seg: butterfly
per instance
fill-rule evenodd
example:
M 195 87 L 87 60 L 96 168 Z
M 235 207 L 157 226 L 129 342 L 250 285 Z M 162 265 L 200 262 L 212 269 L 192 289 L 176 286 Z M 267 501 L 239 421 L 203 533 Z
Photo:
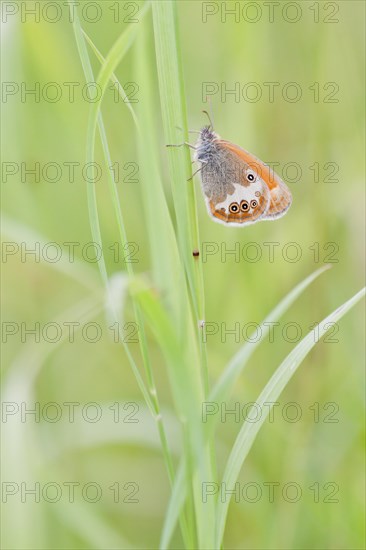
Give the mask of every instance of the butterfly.
M 283 216 L 289 208 L 292 202 L 292 195 L 287 186 L 271 168 L 253 155 L 237 145 L 222 139 L 214 130 L 208 113 L 204 111 L 210 120 L 210 124 L 202 128 L 195 146 L 186 142 L 179 145 L 186 145 L 194 149 L 194 158 L 201 166 L 195 173 L 199 172 L 201 177 L 201 184 L 208 211 L 213 220 L 228 226 L 243 226 L 266 220 L 272 220 Z

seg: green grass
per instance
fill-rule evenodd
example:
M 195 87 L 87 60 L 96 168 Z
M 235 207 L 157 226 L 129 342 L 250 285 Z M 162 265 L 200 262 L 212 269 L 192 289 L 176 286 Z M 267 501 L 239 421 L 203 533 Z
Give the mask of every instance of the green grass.
M 5 479 L 37 481 L 98 480 L 107 488 L 118 479 L 122 483 L 136 481 L 140 488 L 138 505 L 113 504 L 111 493 L 92 507 L 78 497 L 74 506 L 64 501 L 23 504 L 14 498 L 3 512 L 8 525 L 3 540 L 5 548 L 305 548 L 362 548 L 361 440 L 362 376 L 358 369 L 362 356 L 363 316 L 359 307 L 342 317 L 362 299 L 362 216 L 349 208 L 360 203 L 362 175 L 358 161 L 362 156 L 362 96 L 345 85 L 356 75 L 362 57 L 354 54 L 363 38 L 357 22 L 363 8 L 355 3 L 356 16 L 342 8 L 340 26 L 314 25 L 307 19 L 296 25 L 249 25 L 221 24 L 218 18 L 202 24 L 200 3 L 156 1 L 139 3 L 138 24 L 92 25 L 83 22 L 80 6 L 72 26 L 65 23 L 59 36 L 46 24 L 21 28 L 23 39 L 22 59 L 33 78 L 51 80 L 53 69 L 61 80 L 97 81 L 102 92 L 97 103 L 53 104 L 52 119 L 48 114 L 49 105 L 40 104 L 41 114 L 29 101 L 15 111 L 10 102 L 4 125 L 10 131 L 3 158 L 49 161 L 76 158 L 84 163 L 98 162 L 104 168 L 101 182 L 53 186 L 48 183 L 7 185 L 3 233 L 5 240 L 28 243 L 54 241 L 95 241 L 104 252 L 95 265 L 88 264 L 78 251 L 75 263 L 21 263 L 16 257 L 6 264 L 6 276 L 20 288 L 5 298 L 6 319 L 31 322 L 98 321 L 104 329 L 102 341 L 88 346 L 79 334 L 71 345 L 64 334 L 57 344 L 11 341 L 5 352 L 4 401 L 102 403 L 107 418 L 113 403 L 137 402 L 141 419 L 137 425 L 102 423 L 20 423 L 4 423 L 3 438 L 8 448 L 4 462 Z M 188 129 L 201 126 L 201 83 L 215 80 L 219 82 L 299 80 L 305 90 L 310 82 L 338 80 L 342 91 L 339 104 L 312 103 L 307 95 L 304 104 L 262 101 L 255 104 L 213 101 L 217 131 L 267 160 L 298 161 L 303 165 L 303 184 L 293 184 L 294 202 L 288 215 L 273 223 L 231 230 L 210 222 L 198 192 L 198 178 L 193 178 L 190 150 L 165 146 L 189 140 Z M 335 482 L 340 486 L 340 503 L 331 507 L 305 497 L 296 505 L 262 502 L 257 506 L 222 498 L 221 492 L 203 502 L 202 489 L 204 482 L 222 484 L 231 492 L 237 483 L 274 481 L 284 484 L 295 479 L 304 487 Z M 254 401 L 260 405 L 270 402 L 298 402 L 306 412 L 312 403 L 336 402 L 340 411 L 340 424 L 313 423 L 308 417 L 298 424 L 266 422 L 269 408 L 258 422 L 224 423 L 217 415 L 202 423 L 202 403 L 242 404 Z M 274 262 L 221 261 L 220 253 L 203 260 L 204 243 L 225 243 L 228 250 L 252 241 L 264 246 L 266 242 L 298 242 L 304 251 L 300 262 L 287 263 L 279 253 Z M 255 343 L 206 337 L 202 321 L 233 324 L 256 321 L 262 334 Z M 307 166 L 319 161 L 322 166 L 336 158 L 340 165 L 340 180 L 336 188 L 312 184 Z M 269 344 L 269 324 L 296 320 L 304 328 L 298 342 L 290 344 L 279 337 Z M 139 242 L 139 263 L 112 262 L 109 245 L 117 241 L 123 249 L 130 242 Z M 117 179 L 110 167 L 133 159 L 138 161 L 139 182 L 133 186 Z M 313 32 L 316 52 L 304 48 L 300 70 L 293 44 L 297 36 L 301 43 Z M 124 321 L 138 324 L 138 345 L 124 340 Z M 324 242 L 339 245 L 339 260 L 330 271 Z M 320 341 L 336 323 L 339 327 L 339 342 L 332 346 Z M 139 84 L 139 102 L 127 103 L 128 81 Z M 20 116 L 27 131 L 18 144 L 11 131 Z M 23 67 L 5 67 L 9 79 L 26 78 Z M 107 327 L 117 321 L 120 343 L 113 342 Z M 118 104 L 108 95 L 111 83 L 119 90 Z M 320 262 L 313 261 L 314 242 L 320 242 Z M 337 33 L 348 33 L 349 41 L 342 50 Z M 47 59 L 61 44 L 62 57 Z M 39 43 L 49 44 L 49 51 L 39 52 Z M 44 125 L 33 139 L 38 119 Z M 117 275 L 121 284 L 118 292 L 113 284 Z M 22 522 L 23 530 L 17 529 L 13 517 Z M 192 257 L 195 249 L 202 251 L 199 258 Z

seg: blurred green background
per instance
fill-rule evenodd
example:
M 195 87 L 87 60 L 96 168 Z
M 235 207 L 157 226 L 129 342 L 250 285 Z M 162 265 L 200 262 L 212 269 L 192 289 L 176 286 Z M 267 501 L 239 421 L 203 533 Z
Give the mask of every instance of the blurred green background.
M 3 241 L 34 246 L 34 242 L 77 243 L 74 262 L 38 262 L 30 255 L 23 262 L 20 252 L 3 257 L 2 322 L 18 323 L 19 329 L 3 346 L 4 400 L 20 408 L 3 423 L 4 482 L 19 484 L 3 506 L 3 548 L 157 548 L 170 491 L 153 420 L 148 413 L 120 345 L 116 344 L 99 300 L 103 290 L 96 264 L 85 260 L 81 250 L 91 239 L 83 173 L 89 104 L 83 96 L 84 78 L 65 2 L 41 2 L 39 22 L 27 12 L 35 2 L 2 2 L 2 81 Z M 259 322 L 292 287 L 324 263 L 331 262 L 333 268 L 318 279 L 281 320 L 273 342 L 264 341 L 238 384 L 228 408 L 252 402 L 281 360 L 295 346 L 281 335 L 286 323 L 297 322 L 303 333 L 361 288 L 364 278 L 364 27 L 365 3 L 357 1 L 325 2 L 282 2 L 275 6 L 271 23 L 268 2 L 201 2 L 181 0 L 177 2 L 189 127 L 196 130 L 207 123 L 200 110 L 209 108 L 203 91 L 210 82 L 216 132 L 268 162 L 279 162 L 278 174 L 290 185 L 294 203 L 286 216 L 274 222 L 230 229 L 210 221 L 196 180 L 202 253 L 207 243 L 216 243 L 219 250 L 203 263 L 206 297 L 206 321 L 231 328 Z M 260 487 L 263 495 L 254 503 L 251 496 L 231 505 L 225 539 L 225 548 L 364 548 L 364 384 L 363 351 L 364 321 L 362 306 L 358 305 L 340 323 L 335 342 L 323 341 L 314 349 L 282 395 L 272 423 L 266 421 L 238 481 Z M 171 207 L 166 151 L 161 124 L 151 13 L 139 21 L 139 2 L 80 2 L 79 12 L 82 26 L 104 57 L 128 24 L 138 26 L 137 38 L 115 73 L 121 82 L 135 92 L 136 111 L 145 100 L 152 104 L 158 160 L 168 201 Z M 149 272 L 151 264 L 148 237 L 141 208 L 141 194 L 147 184 L 138 172 L 133 183 L 126 177 L 138 161 L 138 136 L 126 106 L 109 88 L 102 109 L 114 163 L 120 163 L 118 190 L 130 242 L 138 244 L 136 272 Z M 37 343 L 32 335 L 22 338 L 22 328 L 56 322 L 98 323 L 103 334 L 96 343 L 87 342 L 79 330 L 73 342 Z M 118 241 L 104 166 L 97 193 L 108 274 L 124 271 L 124 261 L 115 262 L 110 247 Z M 176 459 L 181 451 L 164 364 L 151 337 L 151 350 L 159 393 L 168 422 L 168 434 Z M 209 374 L 214 381 L 240 345 L 231 334 L 223 343 L 220 333 L 208 337 Z M 231 415 L 220 425 L 217 446 L 221 467 L 240 426 Z M 57 503 L 41 496 L 39 504 L 20 490 L 22 481 L 29 487 L 57 482 L 64 492 Z M 22 401 L 31 409 L 34 404 L 59 403 L 63 417 L 57 421 L 19 415 Z M 248 243 L 256 243 L 263 256 L 256 262 L 220 253 L 237 247 L 242 253 Z M 92 423 L 79 415 L 83 405 L 93 402 L 103 409 L 102 420 Z M 102 497 L 95 504 L 84 500 L 80 491 L 90 481 L 102 489 Z M 303 493 L 297 502 L 289 502 L 281 495 L 285 483 L 297 483 Z M 151 68 L 144 81 L 137 81 L 136 66 L 143 51 Z M 284 405 L 295 401 L 302 417 L 295 423 L 283 417 Z M 297 244 L 302 256 L 292 263 L 282 256 L 289 242 Z M 58 181 L 50 182 L 55 172 L 41 173 L 50 161 L 61 166 Z M 76 402 L 76 422 L 69 423 L 65 403 Z M 273 502 L 269 502 L 266 483 L 280 483 Z M 138 485 L 137 502 L 122 502 L 133 490 L 126 482 Z M 68 502 L 67 482 L 78 482 L 73 503 Z M 22 173 L 39 162 L 40 178 Z M 291 101 L 295 88 L 285 88 L 291 82 L 302 93 L 298 101 Z M 274 262 L 270 262 L 266 243 L 275 243 Z M 62 96 L 53 103 L 51 83 L 55 83 Z M 121 422 L 135 409 L 138 423 Z M 113 404 L 119 402 L 120 422 L 114 422 Z M 75 163 L 75 179 L 71 181 L 66 163 Z M 181 536 L 176 532 L 172 548 L 182 548 Z M 21 92 L 39 86 L 39 97 Z M 125 318 L 133 321 L 131 306 L 127 301 Z M 95 76 L 100 65 L 90 50 Z M 74 101 L 70 101 L 68 83 L 74 83 Z M 60 21 L 49 22 L 59 12 L 49 4 L 59 5 Z M 337 485 L 336 502 L 326 502 Z M 224 15 L 224 7 L 237 10 L 237 15 Z M 270 82 L 275 83 L 273 101 L 268 95 Z M 302 170 L 298 178 L 291 166 L 285 169 L 288 162 Z M 114 502 L 116 482 L 120 488 L 119 503 Z M 147 45 L 143 50 L 136 45 L 143 35 Z M 319 503 L 314 497 L 314 484 L 319 484 Z M 225 89 L 241 91 L 239 96 L 223 93 Z M 319 407 L 319 422 L 313 421 L 315 408 Z M 130 346 L 139 361 L 138 344 Z M 97 148 L 97 160 L 102 164 L 102 154 Z

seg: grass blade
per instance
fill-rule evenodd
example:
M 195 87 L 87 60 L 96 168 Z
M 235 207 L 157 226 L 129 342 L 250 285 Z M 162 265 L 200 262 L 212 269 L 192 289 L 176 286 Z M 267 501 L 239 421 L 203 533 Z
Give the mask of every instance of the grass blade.
M 282 316 L 285 312 L 311 283 L 315 280 L 331 266 L 326 265 L 322 267 L 313 273 L 295 287 L 272 311 L 263 322 L 261 326 L 261 337 L 257 342 L 245 344 L 232 359 L 224 371 L 221 377 L 212 390 L 208 398 L 208 401 L 220 402 L 225 400 L 234 384 L 237 379 L 243 371 L 249 359 L 259 343 L 263 340 L 268 332 L 269 328 L 265 323 L 273 322 Z M 177 476 L 174 486 L 173 493 L 177 493 L 181 495 L 186 494 L 184 477 Z M 208 416 L 208 430 L 213 430 L 216 424 L 216 416 Z M 170 536 L 175 526 L 169 525 Z M 174 520 L 171 514 L 169 521 Z
M 103 250 L 100 226 L 95 189 L 94 177 L 87 184 L 87 191 L 89 215 L 90 224 L 93 241 L 99 245 L 100 250 Z M 106 81 L 99 103 L 92 104 L 92 108 L 90 113 L 87 137 L 87 148 L 86 157 L 91 166 L 94 166 L 94 157 L 95 135 L 101 101 L 109 78 L 107 70 L 103 67 L 101 71 Z M 75 9 L 73 22 L 75 37 L 86 80 L 92 82 L 94 79 L 93 73 L 77 11 Z M 121 341 L 134 374 L 140 389 L 150 409 L 154 412 L 154 406 L 150 395 L 129 349 L 122 336 Z M 107 57 L 108 61 L 108 71 L 112 65 L 111 75 L 114 68 L 111 58 L 118 64 L 131 40 L 129 29 L 118 39 L 111 51 L 113 53 Z M 124 227 L 114 184 L 113 180 L 110 183 L 115 210 L 117 217 L 118 225 L 123 237 L 122 241 L 126 242 Z M 109 296 L 109 283 L 104 256 L 103 252 L 98 259 L 98 266 L 104 284 Z M 99 127 L 105 158 L 110 161 L 109 151 L 103 121 L 101 116 L 99 116 Z M 117 53 L 117 45 L 120 49 Z M 128 268 L 132 265 L 127 263 Z
M 264 411 L 259 421 L 255 423 L 246 421 L 241 428 L 229 457 L 223 477 L 223 485 L 227 492 L 233 489 L 245 459 L 260 429 L 269 413 L 270 407 L 263 407 L 264 403 L 275 402 L 300 365 L 303 360 L 319 340 L 331 328 L 332 324 L 340 320 L 365 294 L 365 288 L 364 288 L 320 322 L 318 327 L 309 332 L 305 338 L 294 348 L 277 369 L 255 403 Z M 217 546 L 221 547 L 230 500 L 225 498 L 225 503 L 218 499 L 217 510 Z
M 199 248 L 199 237 L 195 191 L 193 180 L 186 181 L 192 176 L 191 157 L 186 147 L 179 149 L 171 148 L 167 151 L 172 193 L 177 226 L 178 241 L 186 272 L 192 302 L 194 307 L 196 332 L 200 345 L 200 355 L 201 373 L 206 395 L 208 395 L 209 380 L 207 366 L 206 350 L 199 333 L 199 321 L 205 319 L 204 291 L 202 265 L 201 260 L 193 258 L 192 251 Z M 159 84 L 160 98 L 165 140 L 165 144 L 176 144 L 188 140 L 183 73 L 179 45 L 177 3 L 169 1 L 154 1 L 152 5 L 157 68 Z
M 143 279 L 135 279 L 130 286 L 131 294 L 139 303 L 147 321 L 151 328 L 166 360 L 170 382 L 177 412 L 183 427 L 187 469 L 191 473 L 190 479 L 195 507 L 196 524 L 198 528 L 199 544 L 198 548 L 211 549 L 214 543 L 212 526 L 214 519 L 214 505 L 208 506 L 202 503 L 202 481 L 213 478 L 210 451 L 204 436 L 204 430 L 200 420 L 201 414 L 202 390 L 196 366 L 198 353 L 197 347 L 188 327 L 186 332 L 190 336 L 188 348 L 186 341 L 182 341 L 179 328 L 172 321 L 166 310 L 161 303 L 157 294 L 147 285 Z
M 186 495 L 185 488 L 185 475 L 186 477 L 184 459 L 183 459 L 176 473 L 176 477 L 171 496 L 165 518 L 164 525 L 159 546 L 160 550 L 167 550 L 172 536 L 173 536 L 175 528 L 185 500 Z
M 308 286 L 331 266 L 325 265 L 313 273 L 300 283 L 290 292 L 283 299 L 269 314 L 265 319 L 260 326 L 261 337 L 255 341 L 245 343 L 229 362 L 222 375 L 214 387 L 209 397 L 209 401 L 224 401 L 227 397 L 231 389 L 242 372 L 251 356 L 260 343 L 267 335 L 270 328 L 269 324 L 278 320 L 304 291 Z
M 98 81 L 101 88 L 101 96 L 98 102 L 92 104 L 90 113 L 87 140 L 87 159 L 93 166 L 94 156 L 96 125 L 98 124 L 104 156 L 107 168 L 112 167 L 112 162 L 102 116 L 100 112 L 101 104 L 106 88 L 115 68 L 121 60 L 131 45 L 137 31 L 131 25 L 117 40 L 106 57 L 99 73 Z M 172 459 L 161 415 L 159 402 L 149 356 L 144 324 L 138 305 L 133 301 L 134 310 L 140 333 L 140 348 L 148 384 L 147 388 L 127 345 L 122 336 L 121 341 L 142 394 L 156 421 L 160 437 L 164 457 L 170 481 L 172 482 L 174 475 Z M 101 238 L 100 227 L 94 183 L 90 183 L 87 188 L 88 192 L 89 218 L 93 237 L 103 250 Z M 116 185 L 111 171 L 107 169 L 109 187 L 122 245 L 128 242 Z M 83 32 L 76 14 L 74 22 L 74 29 L 80 55 L 86 79 L 93 82 L 93 73 L 87 51 Z M 107 295 L 110 296 L 110 286 L 106 271 L 103 253 L 98 263 L 101 275 L 106 287 Z M 130 279 L 134 276 L 132 264 L 127 262 L 126 266 Z M 146 2 L 141 13 L 142 18 L 150 5 Z M 89 39 L 98 58 L 102 57 L 99 51 Z M 138 122 L 134 112 L 131 108 L 134 121 L 139 131 Z M 123 89 L 119 84 L 119 93 L 124 95 Z M 114 312 L 115 317 L 118 323 L 118 314 Z
M 125 92 L 123 87 L 114 73 L 112 72 L 109 78 L 113 84 L 117 84 L 117 88 L 118 92 L 122 99 L 124 105 L 128 108 L 130 112 L 134 122 L 137 129 L 139 129 L 138 118 L 137 120 L 136 114 L 131 104 L 128 100 L 128 98 Z M 87 33 L 82 29 L 83 34 L 93 52 L 103 67 L 106 63 L 106 61 L 101 53 Z

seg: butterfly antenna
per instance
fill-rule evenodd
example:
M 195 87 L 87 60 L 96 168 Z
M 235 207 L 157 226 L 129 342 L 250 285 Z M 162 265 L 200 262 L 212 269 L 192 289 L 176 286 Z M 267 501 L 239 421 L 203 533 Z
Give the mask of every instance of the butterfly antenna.
M 211 129 L 214 130 L 214 121 L 213 110 L 211 98 L 209 95 L 208 99 L 206 96 L 206 103 L 208 100 L 210 114 L 205 110 L 202 112 L 206 114 L 209 120 Z
M 211 97 L 209 95 L 208 99 L 209 105 L 210 117 L 212 128 L 213 130 L 214 128 L 214 122 L 213 109 L 213 105 Z
M 210 123 L 210 126 L 213 130 L 213 126 L 211 118 L 209 114 L 206 110 L 203 110 L 202 112 L 207 115 L 208 119 Z

